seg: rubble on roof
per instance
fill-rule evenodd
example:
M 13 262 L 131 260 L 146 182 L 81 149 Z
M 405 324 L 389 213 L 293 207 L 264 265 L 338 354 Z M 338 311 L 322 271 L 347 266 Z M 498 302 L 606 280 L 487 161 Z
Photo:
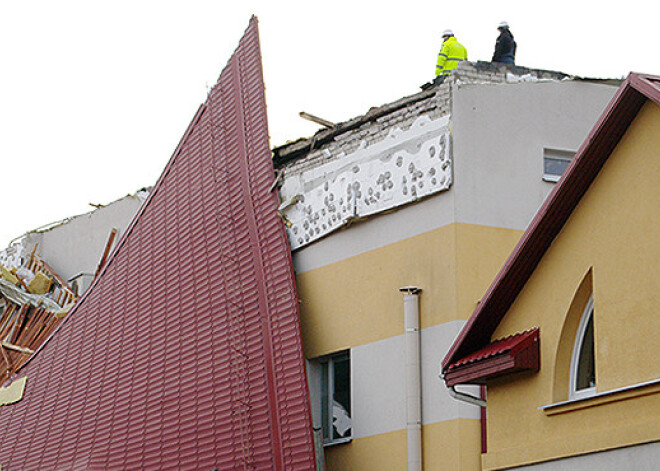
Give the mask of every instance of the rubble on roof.
M 32 253 L 22 266 L 8 268 L 0 264 L 0 355 L 0 383 L 7 379 L 24 364 L 49 336 L 77 301 L 77 296 L 65 282 L 39 257 Z
M 144 188 L 106 204 L 98 205 L 94 204 L 95 209 L 86 213 L 74 216 L 33 229 L 14 239 L 7 248 L 0 250 L 0 264 L 9 269 L 22 267 L 38 244 L 39 250 L 38 255 L 49 263 L 53 270 L 66 281 L 77 295 L 82 295 L 93 282 L 105 246 L 105 259 L 120 235 L 124 233 L 135 215 L 149 194 L 150 188 Z M 112 230 L 116 231 L 112 241 L 108 241 L 108 233 L 112 234 Z

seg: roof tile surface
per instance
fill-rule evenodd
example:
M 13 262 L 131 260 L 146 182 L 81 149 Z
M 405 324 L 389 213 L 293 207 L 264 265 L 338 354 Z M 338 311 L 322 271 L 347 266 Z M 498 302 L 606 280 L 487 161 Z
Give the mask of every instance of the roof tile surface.
M 0 409 L 0 464 L 3 470 L 72 469 L 288 469 L 315 469 L 311 421 L 300 334 L 298 306 L 288 244 L 276 210 L 278 202 L 270 189 L 273 173 L 269 147 L 257 27 L 254 17 L 235 53 L 187 131 L 152 192 L 90 290 L 46 344 L 18 374 L 28 376 L 23 401 Z

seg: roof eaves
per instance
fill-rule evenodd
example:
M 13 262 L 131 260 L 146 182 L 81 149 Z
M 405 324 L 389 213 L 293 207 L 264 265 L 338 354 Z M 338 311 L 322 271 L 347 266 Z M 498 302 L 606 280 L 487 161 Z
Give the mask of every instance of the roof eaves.
M 540 366 L 539 327 L 515 334 L 502 339 L 496 340 L 470 355 L 448 366 L 442 375 L 448 387 L 462 384 L 485 384 L 494 378 L 524 371 L 538 371 Z
M 660 77 L 646 74 L 631 74 L 630 79 L 631 86 L 641 93 L 649 99 L 660 105 Z

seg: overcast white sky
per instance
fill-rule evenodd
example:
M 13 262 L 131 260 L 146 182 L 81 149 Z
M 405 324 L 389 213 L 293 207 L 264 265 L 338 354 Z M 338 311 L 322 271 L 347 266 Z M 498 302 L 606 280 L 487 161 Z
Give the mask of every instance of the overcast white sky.
M 155 182 L 195 112 L 235 48 L 253 13 L 259 17 L 271 141 L 271 147 L 315 132 L 318 127 L 297 117 L 303 110 L 337 123 L 419 90 L 419 86 L 433 78 L 441 31 L 449 26 L 467 48 L 470 60 L 490 60 L 497 33 L 496 24 L 507 19 L 518 43 L 517 64 L 592 77 L 622 77 L 631 71 L 660 74 L 657 27 L 658 9 L 652 2 L 504 1 L 344 1 L 269 1 L 143 0 L 85 1 L 0 0 L 0 166 L 2 205 L 0 224 L 0 247 L 32 228 L 90 210 L 88 203 L 107 203 Z

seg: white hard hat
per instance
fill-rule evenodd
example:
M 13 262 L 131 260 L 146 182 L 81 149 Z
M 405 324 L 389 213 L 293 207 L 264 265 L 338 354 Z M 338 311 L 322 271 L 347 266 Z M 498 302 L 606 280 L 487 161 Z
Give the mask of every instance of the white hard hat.
M 454 34 L 452 30 L 450 29 L 446 29 L 442 32 L 442 36 L 454 36 Z
M 509 28 L 509 26 L 508 22 L 504 21 L 503 21 L 498 25 L 498 29 L 503 28 Z

